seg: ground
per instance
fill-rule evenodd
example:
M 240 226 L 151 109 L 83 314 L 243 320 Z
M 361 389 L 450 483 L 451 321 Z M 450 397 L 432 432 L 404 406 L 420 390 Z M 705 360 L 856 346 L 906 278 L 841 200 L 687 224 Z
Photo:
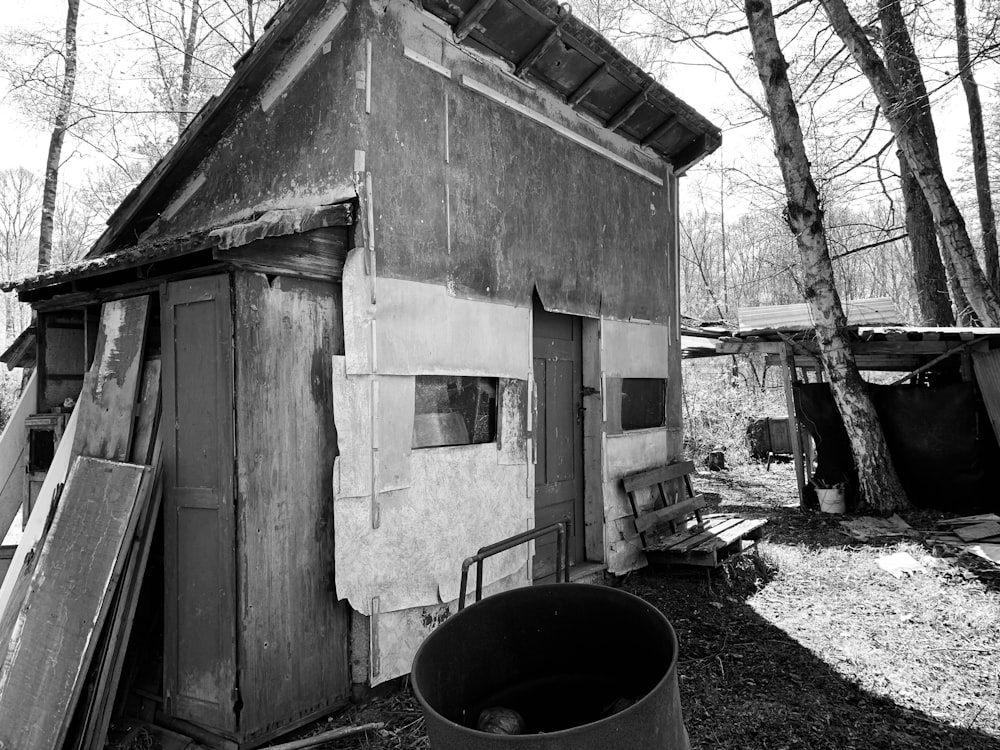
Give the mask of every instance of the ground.
M 890 748 L 975 750 L 1000 747 L 1000 579 L 996 570 L 972 561 L 933 557 L 917 538 L 861 544 L 842 532 L 838 516 L 800 512 L 790 466 L 750 466 L 713 473 L 700 471 L 695 485 L 722 509 L 770 519 L 759 559 L 745 558 L 714 578 L 709 591 L 703 576 L 644 570 L 615 583 L 661 608 L 676 629 L 680 643 L 679 678 L 684 719 L 694 750 L 748 750 Z M 298 735 L 317 733 L 331 728 L 381 720 L 385 728 L 367 735 L 319 746 L 379 750 L 429 747 L 419 708 L 407 687 L 394 694 L 351 709 Z M 905 550 L 924 564 L 925 572 L 898 580 L 877 566 L 879 557 Z M 941 514 L 917 512 L 904 516 L 916 530 L 929 529 Z M 622 658 L 631 658 L 629 648 L 622 648 Z

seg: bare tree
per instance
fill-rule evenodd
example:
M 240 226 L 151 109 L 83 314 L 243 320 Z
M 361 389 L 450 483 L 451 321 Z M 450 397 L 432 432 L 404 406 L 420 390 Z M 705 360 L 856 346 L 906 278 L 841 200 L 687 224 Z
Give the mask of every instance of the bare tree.
M 51 266 L 60 266 L 74 262 L 82 258 L 99 236 L 103 228 L 99 214 L 78 190 L 64 187 L 60 192 L 54 216 L 54 239 L 51 256 Z
M 753 46 L 753 55 L 764 91 L 776 146 L 776 153 L 787 195 L 786 217 L 801 255 L 805 298 L 811 309 L 823 365 L 850 440 L 863 500 L 878 511 L 888 513 L 908 506 L 908 501 L 894 468 L 879 421 L 855 362 L 847 336 L 847 322 L 835 283 L 833 265 L 829 253 L 818 192 L 812 177 L 795 101 L 787 75 L 787 65 L 777 38 L 773 14 L 769 0 L 747 0 L 745 9 Z
M 53 216 L 55 212 L 63 145 L 66 133 L 70 125 L 70 117 L 73 104 L 77 73 L 77 48 L 76 39 L 80 0 L 67 0 L 67 15 L 64 34 L 62 83 L 57 105 L 46 161 L 38 252 L 38 270 L 42 271 L 49 267 L 53 233 Z
M 1000 326 L 1000 299 L 988 282 L 977 259 L 962 216 L 922 131 L 905 116 L 898 90 L 864 32 L 842 0 L 820 0 L 837 34 L 848 48 L 878 98 L 882 110 L 911 169 L 931 209 L 946 264 L 953 264 L 955 276 L 979 319 L 987 326 Z
M 996 229 L 996 221 L 992 201 L 987 158 L 987 149 L 982 107 L 978 87 L 975 80 L 970 52 L 968 23 L 965 0 L 954 0 L 956 38 L 959 73 L 966 99 L 969 116 L 972 147 L 972 159 L 984 254 L 986 276 L 995 291 L 1000 290 L 1000 265 Z
M 948 282 L 938 246 L 933 217 L 928 204 L 902 152 L 897 150 L 907 233 L 913 259 L 913 274 L 922 322 L 927 325 L 953 326 L 955 320 L 950 304 Z M 907 30 L 899 0 L 880 0 L 878 11 L 887 70 L 899 89 L 904 116 L 923 130 L 929 148 L 938 164 L 937 138 L 930 112 L 930 103 L 920 66 L 911 38 Z
M 35 175 L 23 168 L 0 170 L 0 276 L 6 279 L 14 278 L 29 272 L 35 263 L 37 248 L 37 231 L 42 202 L 42 185 Z M 22 330 L 30 316 L 30 308 L 19 303 L 15 293 L 5 293 L 3 306 L 4 320 L 3 334 L 5 343 L 12 341 Z

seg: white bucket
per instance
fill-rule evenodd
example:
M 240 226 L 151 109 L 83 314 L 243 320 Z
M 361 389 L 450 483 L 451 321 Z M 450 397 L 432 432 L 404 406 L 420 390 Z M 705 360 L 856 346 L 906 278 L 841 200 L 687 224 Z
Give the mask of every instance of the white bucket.
M 816 491 L 820 506 L 821 512 L 842 514 L 846 512 L 845 495 L 844 488 L 817 488 Z

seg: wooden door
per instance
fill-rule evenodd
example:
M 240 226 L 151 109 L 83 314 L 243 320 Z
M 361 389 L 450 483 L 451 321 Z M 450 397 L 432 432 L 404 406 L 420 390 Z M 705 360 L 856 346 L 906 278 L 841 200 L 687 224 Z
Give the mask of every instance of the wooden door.
M 536 301 L 533 320 L 533 363 L 536 392 L 535 453 L 535 525 L 540 527 L 568 516 L 571 520 L 570 553 L 571 561 L 582 561 L 584 557 L 583 500 L 583 426 L 581 321 L 578 317 L 549 313 Z M 532 572 L 536 580 L 548 575 L 555 570 L 555 537 L 537 543 Z
M 221 275 L 165 284 L 162 294 L 162 321 L 164 472 L 165 639 L 164 670 L 167 715 L 233 734 L 238 728 L 237 705 L 235 603 L 235 549 L 233 491 L 234 454 L 233 439 L 233 344 L 229 276 Z

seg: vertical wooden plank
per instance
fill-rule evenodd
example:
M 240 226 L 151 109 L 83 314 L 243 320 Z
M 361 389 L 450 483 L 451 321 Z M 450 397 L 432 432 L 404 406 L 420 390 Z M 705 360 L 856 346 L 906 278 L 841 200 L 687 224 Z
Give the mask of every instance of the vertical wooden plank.
M 582 319 L 581 324 L 583 363 L 582 374 L 584 390 L 591 395 L 584 395 L 584 498 L 585 550 L 586 560 L 601 561 L 605 560 L 604 539 L 604 507 L 602 461 L 602 439 L 604 428 L 605 401 L 608 397 L 602 387 L 600 352 L 600 321 L 592 319 Z
M 665 287 L 665 293 L 670 294 L 669 308 L 672 312 L 667 353 L 668 360 L 666 406 L 667 446 L 667 458 L 669 462 L 681 460 L 683 452 L 683 374 L 681 358 L 680 309 L 680 289 L 681 279 L 679 259 L 679 202 L 678 177 L 669 174 L 667 181 L 669 191 L 670 219 L 671 231 L 666 234 L 666 258 L 668 283 Z
M 166 284 L 161 303 L 164 448 L 164 562 L 165 566 L 164 653 L 165 711 L 168 716 L 197 723 L 220 732 L 234 733 L 237 728 L 237 704 L 233 487 L 233 399 L 232 326 L 230 279 L 226 274 Z
M 153 458 L 154 440 L 159 424 L 161 397 L 161 359 L 157 357 L 146 361 L 143 368 L 142 381 L 130 455 L 131 462 L 138 464 L 149 464 Z
M 87 374 L 77 409 L 80 413 L 80 426 L 73 443 L 73 454 L 126 462 L 129 458 L 134 414 L 140 381 L 142 361 L 149 310 L 149 295 L 105 303 L 102 310 L 101 325 L 94 362 Z
M 107 610 L 107 602 L 121 572 L 123 544 L 135 528 L 137 495 L 151 491 L 147 468 L 82 457 L 74 464 L 26 596 L 9 639 L 0 674 L 0 746 L 25 750 L 60 748 L 80 689 L 82 677 Z
M 783 342 L 782 347 L 782 363 L 781 368 L 787 408 L 789 417 L 789 430 L 800 505 L 804 506 L 804 493 L 805 481 L 799 425 L 794 406 L 794 396 L 792 386 L 792 380 L 794 373 L 794 356 L 789 346 Z
M 35 370 L 24 389 L 18 402 L 0 436 L 0 541 L 5 537 L 18 513 L 25 498 L 24 463 L 26 449 L 25 442 L 25 420 L 36 408 L 38 374 Z
M 238 465 L 238 546 L 241 694 L 244 704 L 240 720 L 242 736 L 255 740 L 343 704 L 350 693 L 349 606 L 337 599 L 334 572 L 332 466 L 337 444 L 332 402 L 332 356 L 344 352 L 339 284 L 278 278 L 271 283 L 260 274 L 235 274 L 236 422 Z

